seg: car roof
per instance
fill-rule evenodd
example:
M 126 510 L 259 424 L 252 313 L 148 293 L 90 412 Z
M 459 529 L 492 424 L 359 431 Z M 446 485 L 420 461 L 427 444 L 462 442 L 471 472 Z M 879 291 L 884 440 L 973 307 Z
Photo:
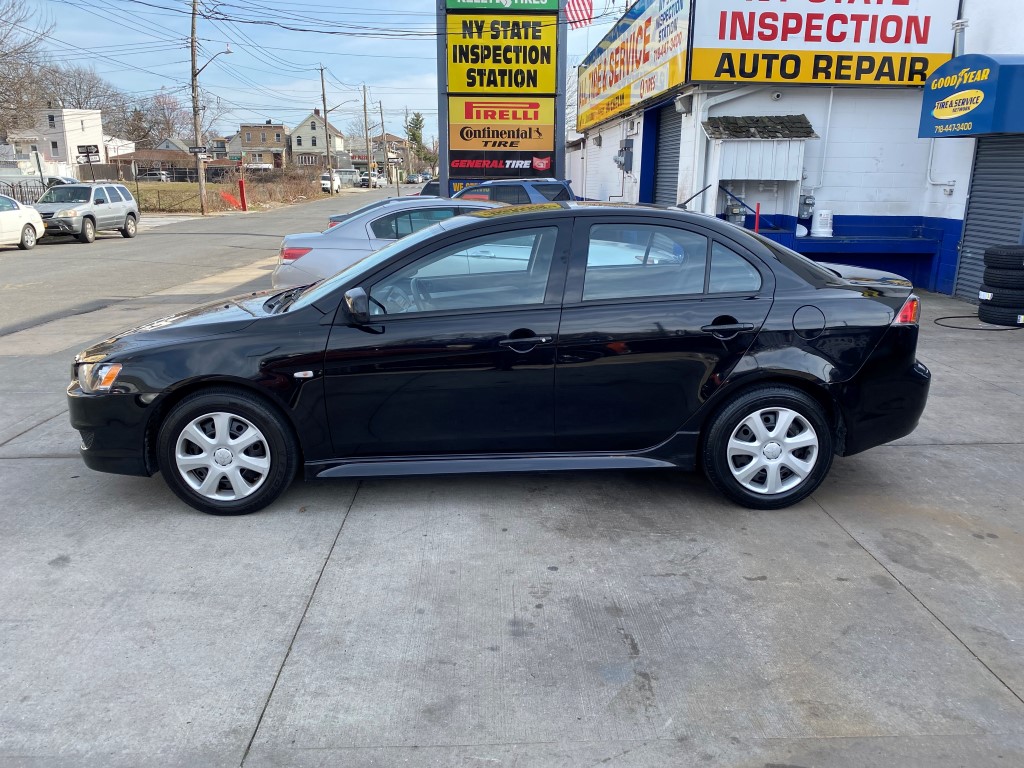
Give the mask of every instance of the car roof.
M 515 184 L 538 183 L 547 183 L 568 184 L 569 181 L 549 177 L 545 178 L 500 179 L 486 180 L 469 186 L 495 186 Z

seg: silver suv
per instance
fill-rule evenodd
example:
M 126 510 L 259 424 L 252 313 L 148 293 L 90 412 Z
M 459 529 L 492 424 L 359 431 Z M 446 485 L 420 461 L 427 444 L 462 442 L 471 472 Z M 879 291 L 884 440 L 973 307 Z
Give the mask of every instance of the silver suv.
M 39 211 L 48 235 L 72 235 L 82 242 L 93 243 L 97 231 L 118 230 L 126 239 L 135 237 L 140 216 L 139 205 L 126 186 L 117 183 L 95 184 L 78 183 L 50 187 L 32 207 Z

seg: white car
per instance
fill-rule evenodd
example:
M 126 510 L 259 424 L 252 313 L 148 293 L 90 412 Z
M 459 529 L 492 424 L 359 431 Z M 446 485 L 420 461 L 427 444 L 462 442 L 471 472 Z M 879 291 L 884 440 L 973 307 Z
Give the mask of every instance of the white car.
M 15 245 L 24 250 L 32 249 L 38 240 L 45 232 L 43 221 L 38 211 L 31 207 L 22 205 L 12 198 L 0 194 L 0 245 Z
M 342 185 L 341 178 L 337 173 L 323 173 L 320 177 L 321 190 L 324 192 L 336 192 L 340 191 Z

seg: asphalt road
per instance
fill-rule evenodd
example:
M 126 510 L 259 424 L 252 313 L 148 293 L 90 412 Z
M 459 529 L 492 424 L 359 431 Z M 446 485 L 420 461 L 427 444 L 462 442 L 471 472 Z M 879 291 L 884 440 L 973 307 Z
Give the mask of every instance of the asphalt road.
M 810 500 L 783 512 L 755 513 L 727 504 L 699 476 L 670 472 L 615 472 L 412 478 L 297 484 L 267 511 L 243 518 L 210 518 L 180 504 L 159 480 L 93 474 L 80 462 L 62 398 L 72 354 L 89 341 L 187 305 L 268 285 L 271 260 L 284 233 L 323 227 L 327 213 L 381 194 L 363 193 L 269 212 L 166 223 L 130 241 L 106 235 L 90 246 L 43 241 L 33 252 L 0 252 L 0 766 L 911 766 L 1012 766 L 1024 764 L 1024 478 L 1023 335 L 987 331 L 968 319 L 958 331 L 933 324 L 938 315 L 969 315 L 973 308 L 944 297 L 926 297 L 920 356 L 936 373 L 931 400 L 920 430 L 898 443 L 836 462 L 830 478 Z

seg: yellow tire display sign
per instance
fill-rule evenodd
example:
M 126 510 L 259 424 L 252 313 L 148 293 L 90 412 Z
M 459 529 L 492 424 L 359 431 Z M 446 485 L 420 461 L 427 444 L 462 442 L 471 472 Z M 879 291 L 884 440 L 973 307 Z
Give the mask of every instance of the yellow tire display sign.
M 475 150 L 479 151 L 508 150 L 554 151 L 555 145 L 555 99 L 551 97 L 449 97 L 449 147 L 454 150 Z
M 510 92 L 525 94 L 555 94 L 557 90 L 557 16 L 534 14 L 497 15 L 449 13 L 447 17 L 447 72 L 449 93 L 481 93 Z
M 885 85 L 922 86 L 933 72 L 951 58 L 953 36 L 950 24 L 958 18 L 959 0 L 873 0 L 869 3 L 836 3 L 819 0 L 765 0 L 756 4 L 746 0 L 716 0 L 715 4 L 698 2 L 693 31 L 690 80 L 707 81 L 847 85 Z

